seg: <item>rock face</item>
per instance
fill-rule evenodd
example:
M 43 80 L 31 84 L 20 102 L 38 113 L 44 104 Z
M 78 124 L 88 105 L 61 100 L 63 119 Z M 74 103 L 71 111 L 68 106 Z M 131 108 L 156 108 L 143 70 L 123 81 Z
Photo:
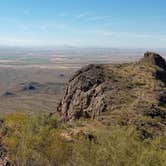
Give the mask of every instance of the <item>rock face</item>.
M 106 80 L 104 68 L 102 66 L 98 65 L 90 65 L 80 70 L 69 80 L 68 85 L 66 89 L 65 95 L 58 108 L 58 111 L 60 111 L 65 119 L 79 119 L 80 117 L 84 117 L 88 118 L 93 117 L 93 118 L 98 115 L 102 112 L 106 110 L 105 96 L 104 92 L 103 85 Z
M 65 120 L 78 119 L 82 117 L 85 118 L 95 118 L 104 123 L 111 123 L 131 124 L 133 123 L 138 124 L 144 117 L 157 118 L 165 125 L 166 115 L 166 87 L 165 83 L 166 73 L 166 63 L 164 59 L 159 55 L 155 53 L 150 52 L 146 52 L 143 57 L 139 62 L 128 64 L 89 65 L 83 68 L 76 73 L 69 81 L 66 88 L 65 94 L 59 105 L 57 109 L 64 121 Z

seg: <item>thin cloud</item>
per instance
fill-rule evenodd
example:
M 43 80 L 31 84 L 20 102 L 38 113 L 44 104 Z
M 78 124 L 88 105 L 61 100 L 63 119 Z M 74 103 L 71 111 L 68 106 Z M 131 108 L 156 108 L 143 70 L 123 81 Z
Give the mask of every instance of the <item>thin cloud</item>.
M 24 31 L 28 31 L 29 30 L 29 26 L 25 25 L 20 25 L 19 28 Z
M 68 16 L 68 14 L 64 12 L 60 13 L 59 14 L 60 17 L 64 17 Z
M 93 21 L 99 21 L 111 19 L 111 17 L 109 16 L 96 16 L 92 17 L 89 17 L 88 20 Z
M 37 26 L 39 28 L 43 30 L 46 30 L 52 28 L 57 29 L 61 29 L 62 30 L 67 28 L 69 26 L 67 24 L 59 23 L 47 23 Z
M 91 14 L 88 12 L 83 12 L 85 13 L 81 13 L 76 16 L 76 18 L 80 19 L 81 18 L 86 18 Z
M 100 30 L 93 30 L 89 31 L 89 33 L 102 36 L 112 36 L 114 33 L 112 31 Z
M 23 14 L 27 16 L 29 16 L 31 12 L 30 11 L 29 9 L 24 9 Z
M 51 28 L 64 30 L 65 29 L 69 26 L 67 24 L 59 23 L 44 23 L 42 24 L 35 24 L 37 25 L 31 24 L 22 24 L 18 26 L 19 28 L 20 29 L 24 31 L 30 31 L 37 30 L 41 30 L 45 31 L 51 29 Z
M 165 42 L 166 40 L 166 35 L 159 35 L 145 34 L 136 33 L 122 32 L 113 32 L 113 35 L 125 38 L 131 38 L 140 39 L 144 39 L 149 40 L 150 39 L 156 41 L 160 41 Z
M 85 13 L 81 13 L 76 16 L 77 19 L 85 19 L 89 21 L 101 21 L 111 19 L 111 16 L 103 16 L 95 15 L 90 12 L 83 12 Z
M 115 34 L 117 34 L 123 37 L 127 37 L 140 38 L 151 38 L 156 37 L 154 35 L 146 34 L 133 33 L 123 32 L 115 32 Z
M 0 38 L 0 44 L 3 45 L 18 45 L 16 44 L 21 45 L 28 45 L 33 44 L 35 40 L 33 39 L 24 38 L 20 38 L 16 37 L 18 38 L 11 37 L 8 37 L 4 38 Z
M 119 32 L 108 30 L 85 30 L 84 33 L 88 33 L 90 34 L 103 36 L 108 37 L 112 36 L 114 37 L 127 38 L 144 39 L 148 39 L 159 40 L 165 42 L 166 40 L 166 35 L 159 35 L 145 34 L 135 33 L 123 32 Z

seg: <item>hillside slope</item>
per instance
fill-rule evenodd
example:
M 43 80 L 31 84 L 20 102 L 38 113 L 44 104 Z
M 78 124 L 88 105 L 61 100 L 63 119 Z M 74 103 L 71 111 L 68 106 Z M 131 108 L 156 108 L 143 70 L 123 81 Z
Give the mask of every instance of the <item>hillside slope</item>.
M 68 120 L 84 118 L 90 118 L 99 120 L 103 124 L 108 125 L 112 125 L 116 124 L 125 125 L 135 124 L 141 128 L 152 127 L 152 133 L 154 129 L 155 131 L 165 133 L 166 107 L 166 63 L 164 59 L 159 55 L 155 53 L 150 52 L 146 52 L 141 60 L 135 63 L 125 64 L 116 64 L 90 65 L 85 67 L 80 70 L 69 80 L 64 97 L 60 103 L 58 107 L 58 111 L 64 120 Z

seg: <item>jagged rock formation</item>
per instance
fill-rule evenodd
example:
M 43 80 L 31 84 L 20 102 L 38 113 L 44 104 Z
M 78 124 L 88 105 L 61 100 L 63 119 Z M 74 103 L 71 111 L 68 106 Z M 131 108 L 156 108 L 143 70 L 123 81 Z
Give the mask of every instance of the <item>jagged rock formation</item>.
M 157 117 L 165 126 L 166 112 L 166 63 L 164 59 L 159 55 L 155 53 L 150 52 L 146 52 L 143 57 L 139 62 L 128 64 L 116 64 L 90 65 L 85 67 L 80 70 L 69 80 L 64 97 L 58 106 L 58 110 L 64 120 L 78 119 L 82 117 L 89 118 L 96 118 L 104 123 L 110 124 L 114 123 L 129 124 L 135 123 L 141 125 L 141 120 L 146 117 L 154 118 Z
M 82 117 L 94 117 L 104 111 L 105 111 L 106 107 L 104 91 L 103 86 L 107 78 L 105 77 L 106 75 L 105 71 L 103 67 L 99 65 L 90 65 L 78 71 L 69 81 L 68 85 L 66 89 L 65 96 L 58 108 L 58 111 L 62 112 L 63 115 L 65 119 L 76 119 Z

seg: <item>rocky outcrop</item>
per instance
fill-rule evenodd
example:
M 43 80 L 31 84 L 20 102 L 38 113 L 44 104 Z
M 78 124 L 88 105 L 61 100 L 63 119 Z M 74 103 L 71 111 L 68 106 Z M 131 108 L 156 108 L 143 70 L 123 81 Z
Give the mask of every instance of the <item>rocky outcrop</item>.
M 63 120 L 68 121 L 66 120 L 78 119 L 82 117 L 87 118 L 96 118 L 104 123 L 116 123 L 127 124 L 138 123 L 141 117 L 148 116 L 152 118 L 159 117 L 163 123 L 166 118 L 166 99 L 164 90 L 166 86 L 165 87 L 166 69 L 166 63 L 164 59 L 159 55 L 155 53 L 150 52 L 146 52 L 143 57 L 139 62 L 128 64 L 89 65 L 83 68 L 77 72 L 75 74 L 69 81 L 66 88 L 65 94 L 58 107 L 57 110 L 60 114 Z
M 92 117 L 93 118 L 101 113 L 107 109 L 107 106 L 105 102 L 105 97 L 103 85 L 106 80 L 104 68 L 100 65 L 90 65 L 86 67 L 85 67 L 77 72 L 69 81 L 65 93 L 65 95 L 58 108 L 58 111 L 61 112 L 61 113 L 65 120 L 70 119 L 79 119 L 80 117 L 84 117 L 88 118 Z
M 141 60 L 139 61 L 145 63 L 146 63 L 150 65 L 155 65 L 165 70 L 166 70 L 166 63 L 164 58 L 162 58 L 159 54 L 152 52 L 147 52 L 144 54 L 144 58 Z

